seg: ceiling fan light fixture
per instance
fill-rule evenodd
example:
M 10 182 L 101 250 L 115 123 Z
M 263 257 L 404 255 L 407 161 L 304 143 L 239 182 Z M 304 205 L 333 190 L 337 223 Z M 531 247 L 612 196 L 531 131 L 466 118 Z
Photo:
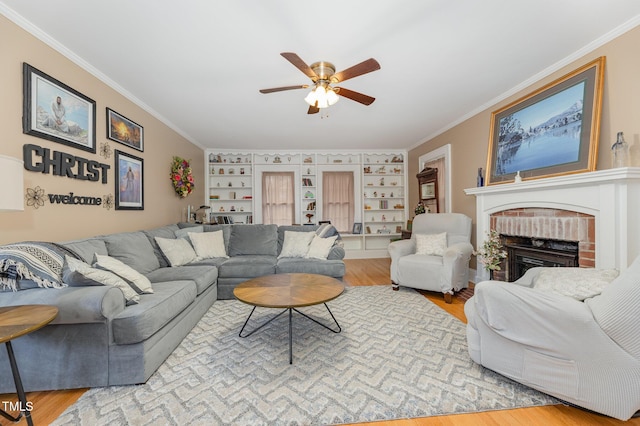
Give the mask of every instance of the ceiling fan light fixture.
M 335 92 L 330 86 L 323 84 L 318 84 L 313 90 L 309 92 L 305 99 L 305 100 L 309 105 L 314 106 L 318 108 L 326 108 L 336 103 L 339 98 Z

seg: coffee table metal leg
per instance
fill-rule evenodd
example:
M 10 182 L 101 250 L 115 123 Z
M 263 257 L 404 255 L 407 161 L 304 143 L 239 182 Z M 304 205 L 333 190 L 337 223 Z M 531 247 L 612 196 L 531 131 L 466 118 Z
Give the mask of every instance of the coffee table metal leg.
M 244 335 L 241 335 L 254 312 L 256 308 L 256 306 L 254 306 L 251 312 L 247 318 L 242 328 L 239 333 L 239 337 L 244 338 L 249 336 L 273 321 L 287 311 L 286 309 L 284 310 L 250 332 Z
M 289 308 L 289 360 L 291 365 L 292 363 L 292 346 L 293 342 L 292 335 L 292 308 Z
M 10 363 L 16 389 L 20 404 L 20 409 L 21 411 L 17 418 L 10 415 L 3 410 L 0 409 L 0 415 L 13 422 L 19 421 L 24 414 L 26 418 L 28 426 L 33 426 L 33 422 L 31 417 L 31 413 L 28 407 L 25 392 L 22 383 L 12 347 L 11 341 L 5 342 L 8 356 Z
M 338 327 L 337 330 L 333 329 L 328 326 L 309 316 L 305 314 L 297 309 L 293 308 L 293 310 L 314 322 L 320 325 L 336 334 L 341 332 L 341 328 L 335 317 L 330 310 L 327 304 L 325 302 L 324 305 L 331 316 L 337 327 Z

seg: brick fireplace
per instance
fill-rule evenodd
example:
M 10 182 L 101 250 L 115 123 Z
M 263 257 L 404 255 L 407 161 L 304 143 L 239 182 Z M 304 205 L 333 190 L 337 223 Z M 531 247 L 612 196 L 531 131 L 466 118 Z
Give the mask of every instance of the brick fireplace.
M 578 248 L 578 265 L 582 267 L 615 268 L 623 270 L 640 254 L 640 167 L 607 170 L 477 188 L 466 189 L 465 194 L 476 196 L 476 246 L 484 240 L 489 230 L 494 229 L 504 236 L 531 237 L 536 243 L 540 240 L 551 240 L 575 242 Z M 481 267 L 476 272 L 476 282 L 488 278 L 488 273 Z

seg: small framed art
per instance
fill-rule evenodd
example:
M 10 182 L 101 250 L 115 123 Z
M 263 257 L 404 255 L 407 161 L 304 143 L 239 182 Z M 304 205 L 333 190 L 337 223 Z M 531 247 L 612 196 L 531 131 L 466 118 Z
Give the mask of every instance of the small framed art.
M 143 159 L 123 152 L 115 149 L 115 210 L 144 210 L 144 205 L 143 176 L 144 172 L 143 167 Z

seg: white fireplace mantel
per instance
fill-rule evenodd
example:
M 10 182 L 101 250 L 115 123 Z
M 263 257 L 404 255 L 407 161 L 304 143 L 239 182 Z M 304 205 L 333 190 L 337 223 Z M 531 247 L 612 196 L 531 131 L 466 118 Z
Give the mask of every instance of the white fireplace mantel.
M 465 194 L 476 196 L 476 240 L 479 244 L 486 239 L 486 235 L 490 229 L 490 215 L 501 211 L 520 208 L 550 208 L 580 212 L 594 216 L 596 227 L 596 268 L 616 268 L 623 271 L 640 253 L 640 167 L 627 167 L 541 179 L 482 187 L 465 189 Z M 484 270 L 477 273 L 487 275 Z M 480 279 L 488 278 L 481 275 Z

